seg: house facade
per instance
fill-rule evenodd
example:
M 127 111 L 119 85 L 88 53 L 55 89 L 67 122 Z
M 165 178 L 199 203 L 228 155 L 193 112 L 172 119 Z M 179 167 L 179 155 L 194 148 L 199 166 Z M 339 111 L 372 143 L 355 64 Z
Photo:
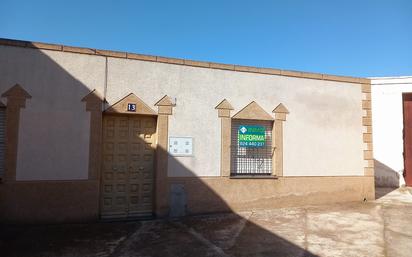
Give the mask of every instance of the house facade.
M 369 79 L 212 63 L 120 52 L 2 39 L 0 43 L 0 91 L 1 95 L 0 126 L 3 131 L 1 149 L 0 220 L 7 222 L 74 222 L 104 219 L 125 219 L 152 216 L 178 216 L 211 212 L 236 211 L 308 204 L 320 204 L 374 199 L 374 179 L 372 141 L 371 87 Z

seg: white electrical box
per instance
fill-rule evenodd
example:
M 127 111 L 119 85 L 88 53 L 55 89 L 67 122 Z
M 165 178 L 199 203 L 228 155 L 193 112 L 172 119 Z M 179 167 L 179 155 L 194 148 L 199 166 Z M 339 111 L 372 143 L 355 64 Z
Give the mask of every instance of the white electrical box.
M 191 137 L 169 137 L 169 154 L 173 156 L 193 156 L 193 138 Z

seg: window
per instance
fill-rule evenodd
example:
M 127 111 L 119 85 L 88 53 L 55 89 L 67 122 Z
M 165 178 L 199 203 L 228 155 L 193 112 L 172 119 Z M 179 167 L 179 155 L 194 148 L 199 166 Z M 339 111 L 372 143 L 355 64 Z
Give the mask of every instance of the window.
M 0 180 L 4 177 L 5 167 L 5 132 L 6 126 L 5 128 L 6 118 L 6 108 L 2 107 L 0 107 Z
M 254 175 L 272 175 L 272 158 L 273 154 L 272 141 L 272 133 L 273 121 L 272 121 L 237 119 L 232 119 L 231 136 L 231 176 Z

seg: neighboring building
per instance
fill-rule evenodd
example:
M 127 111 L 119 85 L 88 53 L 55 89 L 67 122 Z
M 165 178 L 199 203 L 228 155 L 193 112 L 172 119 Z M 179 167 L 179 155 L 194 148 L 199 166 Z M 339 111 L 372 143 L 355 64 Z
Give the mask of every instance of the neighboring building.
M 185 60 L 127 53 L 3 39 L 0 43 L 0 89 L 3 105 L 0 114 L 0 134 L 0 154 L 3 181 L 0 185 L 0 220 L 8 222 L 67 222 L 96 220 L 100 218 L 132 218 L 154 214 L 160 217 L 211 212 L 246 210 L 286 206 L 368 200 L 374 198 L 370 80 L 366 79 Z
M 399 187 L 405 184 L 403 173 L 409 180 L 408 186 L 412 186 L 412 130 L 410 126 L 412 126 L 412 108 L 411 104 L 412 88 L 412 77 L 381 77 L 381 78 L 371 78 L 372 88 L 372 102 L 373 124 L 374 155 L 375 163 L 375 179 L 377 186 Z

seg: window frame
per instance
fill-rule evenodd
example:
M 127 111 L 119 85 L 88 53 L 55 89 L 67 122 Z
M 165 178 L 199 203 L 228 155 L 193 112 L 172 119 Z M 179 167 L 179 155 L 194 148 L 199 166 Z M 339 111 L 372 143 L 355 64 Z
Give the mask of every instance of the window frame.
M 273 160 L 274 156 L 273 137 L 274 122 L 269 120 L 241 119 L 231 119 L 231 135 L 230 142 L 231 140 L 230 159 L 230 178 L 253 177 L 273 177 Z M 240 147 L 239 145 L 238 130 L 241 125 L 250 126 L 265 126 L 265 147 Z M 263 167 L 263 172 L 256 172 L 256 167 L 260 163 Z M 241 171 L 239 171 L 239 164 L 241 164 Z M 244 154 L 240 154 L 239 152 L 244 152 Z

